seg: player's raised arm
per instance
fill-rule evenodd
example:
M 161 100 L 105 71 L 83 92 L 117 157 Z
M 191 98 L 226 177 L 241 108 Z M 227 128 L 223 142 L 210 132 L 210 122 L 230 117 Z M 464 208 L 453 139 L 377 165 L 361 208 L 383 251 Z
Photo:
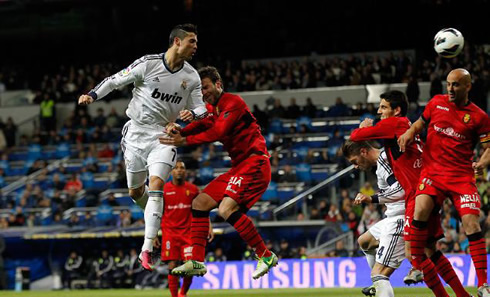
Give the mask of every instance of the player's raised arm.
M 114 90 L 125 86 L 129 84 L 139 80 L 143 80 L 144 72 L 146 65 L 146 58 L 142 57 L 136 61 L 126 68 L 111 76 L 107 77 L 89 92 L 88 95 L 94 99 L 90 103 L 88 99 L 83 99 L 83 94 L 79 99 L 79 103 L 80 105 L 92 103 L 94 101 L 99 100 Z

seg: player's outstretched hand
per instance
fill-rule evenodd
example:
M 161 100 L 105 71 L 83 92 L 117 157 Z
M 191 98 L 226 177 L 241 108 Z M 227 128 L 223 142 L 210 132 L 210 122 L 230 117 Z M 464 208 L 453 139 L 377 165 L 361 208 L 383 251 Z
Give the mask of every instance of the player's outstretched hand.
M 472 165 L 472 167 L 474 170 L 475 175 L 479 176 L 483 176 L 484 172 L 484 166 L 478 162 L 473 162 Z
M 161 144 L 177 146 L 182 146 L 186 145 L 186 138 L 181 135 L 180 131 L 176 130 L 175 130 L 171 132 L 173 133 L 168 134 L 168 136 L 163 136 L 159 137 L 159 141 Z
M 155 237 L 153 241 L 153 247 L 156 248 L 160 248 L 161 245 L 159 240 L 158 237 Z
M 166 133 L 170 135 L 170 134 L 174 134 L 180 131 L 181 131 L 182 127 L 179 124 L 171 122 L 172 123 L 168 123 L 165 128 L 166 129 Z
M 361 193 L 358 193 L 355 199 L 354 200 L 354 204 L 357 205 L 361 204 L 362 203 L 372 203 L 372 199 L 371 197 Z
M 409 128 L 404 134 L 399 137 L 397 141 L 400 148 L 400 152 L 405 152 L 406 146 L 408 146 L 414 139 L 414 133 Z
M 184 122 L 189 122 L 193 120 L 194 120 L 194 114 L 189 110 L 183 110 L 181 111 L 180 112 L 180 116 L 181 120 L 186 121 Z
M 360 123 L 359 128 L 362 128 L 369 127 L 373 126 L 373 122 L 374 122 L 372 118 L 366 118 Z
M 90 104 L 94 102 L 94 100 L 91 96 L 87 95 L 84 94 L 79 97 L 78 104 L 81 105 L 86 105 Z

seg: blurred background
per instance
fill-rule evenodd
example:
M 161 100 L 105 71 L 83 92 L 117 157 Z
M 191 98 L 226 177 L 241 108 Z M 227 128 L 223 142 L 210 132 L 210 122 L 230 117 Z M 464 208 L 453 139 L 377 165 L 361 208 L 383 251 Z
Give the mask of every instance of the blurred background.
M 4 261 L 0 261 L 0 288 L 12 289 L 24 279 L 24 288 L 50 288 L 99 286 L 114 287 L 165 287 L 166 265 L 155 273 L 127 274 L 130 268 L 111 268 L 106 276 L 90 280 L 95 262 L 107 257 L 131 259 L 143 240 L 143 215 L 127 195 L 124 163 L 119 145 L 121 128 L 127 120 L 124 112 L 131 96 L 131 86 L 115 91 L 102 101 L 85 108 L 75 106 L 78 96 L 87 92 L 106 77 L 121 70 L 143 55 L 165 52 L 169 33 L 176 24 L 190 22 L 198 25 L 198 51 L 191 64 L 196 67 L 215 65 L 220 71 L 227 91 L 240 94 L 246 100 L 262 128 L 272 157 L 272 181 L 262 200 L 250 211 L 263 237 L 282 259 L 335 261 L 361 256 L 355 239 L 383 217 L 383 207 L 376 205 L 353 206 L 352 200 L 358 192 L 373 194 L 377 188 L 374 174 L 354 171 L 339 153 L 339 147 L 364 117 L 376 118 L 379 94 L 390 89 L 405 90 L 410 102 L 409 119 L 416 120 L 431 96 L 445 92 L 446 73 L 457 67 L 464 67 L 473 74 L 472 101 L 487 112 L 490 86 L 490 26 L 487 20 L 490 1 L 415 0 L 411 1 L 305 1 L 290 3 L 275 1 L 180 0 L 176 1 L 0 0 L 0 200 L 0 251 Z M 188 180 L 201 187 L 230 167 L 230 160 L 219 144 L 178 149 L 188 168 Z M 221 219 L 212 213 L 217 238 L 208 247 L 208 261 L 245 261 L 253 259 L 253 253 Z M 469 244 L 451 204 L 444 205 L 443 225 L 447 236 L 437 244 L 443 251 L 465 255 Z M 439 30 L 448 27 L 458 28 L 466 38 L 463 52 L 454 59 L 442 59 L 433 51 L 433 37 Z M 477 181 L 483 204 L 481 222 L 484 232 L 490 231 L 490 185 L 487 175 Z M 73 250 L 84 260 L 73 282 L 66 283 L 65 262 Z M 358 281 L 348 285 L 361 286 L 369 283 L 369 275 L 358 274 Z M 359 257 L 357 272 L 365 261 Z M 204 280 L 195 284 L 196 288 L 204 287 Z M 335 285 L 342 283 L 335 274 Z

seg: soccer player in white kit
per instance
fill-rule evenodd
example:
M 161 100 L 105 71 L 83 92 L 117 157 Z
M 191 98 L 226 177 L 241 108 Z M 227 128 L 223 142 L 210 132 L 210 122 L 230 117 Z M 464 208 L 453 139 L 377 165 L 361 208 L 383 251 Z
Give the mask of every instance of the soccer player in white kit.
M 378 222 L 358 238 L 358 242 L 361 248 L 366 255 L 367 260 L 371 268 L 371 276 L 374 286 L 363 289 L 364 295 L 375 296 L 390 297 L 394 296 L 394 292 L 389 280 L 390 275 L 400 266 L 405 256 L 405 243 L 403 239 L 403 235 L 405 212 L 405 193 L 402 187 L 396 179 L 390 165 L 384 148 L 379 149 L 375 147 L 375 144 L 369 141 L 354 142 L 348 139 L 343 145 L 342 150 L 345 157 L 358 169 L 366 171 L 377 165 L 376 173 L 379 192 L 372 196 L 368 196 L 360 193 L 356 196 L 354 204 L 367 203 L 376 203 L 385 204 L 386 208 L 385 214 L 386 218 Z
M 197 27 L 192 24 L 184 24 L 175 26 L 170 34 L 168 50 L 164 53 L 144 56 L 116 74 L 106 78 L 86 95 L 81 95 L 77 104 L 86 105 L 101 99 L 115 89 L 134 83 L 133 95 L 126 111 L 127 116 L 131 119 L 123 127 L 121 145 L 124 155 L 129 192 L 130 197 L 144 210 L 145 228 L 145 238 L 139 258 L 143 267 L 151 271 L 155 268 L 151 255 L 153 248 L 152 241 L 157 236 L 163 211 L 163 186 L 176 162 L 177 158 L 177 152 L 174 146 L 160 144 L 159 137 L 166 135 L 166 125 L 171 122 L 175 122 L 178 117 L 185 121 L 197 120 L 206 116 L 206 109 L 202 98 L 200 77 L 197 72 L 187 61 L 191 60 L 197 49 Z M 147 170 L 149 174 L 149 186 L 146 188 Z

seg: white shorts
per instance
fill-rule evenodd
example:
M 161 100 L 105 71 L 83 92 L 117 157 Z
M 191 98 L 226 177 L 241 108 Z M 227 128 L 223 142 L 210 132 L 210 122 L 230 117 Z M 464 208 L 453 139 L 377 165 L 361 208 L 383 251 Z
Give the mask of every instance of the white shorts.
M 405 257 L 405 243 L 403 239 L 404 219 L 404 215 L 397 216 L 386 218 L 377 223 L 368 230 L 379 243 L 376 255 L 376 262 L 382 265 L 396 269 L 400 266 Z
M 122 136 L 121 145 L 124 155 L 128 184 L 128 189 L 137 188 L 143 185 L 146 180 L 148 170 L 151 176 L 157 176 L 166 182 L 169 173 L 176 163 L 177 157 L 177 150 L 175 146 L 170 146 L 159 143 L 158 138 L 166 135 L 164 127 L 158 127 L 152 128 L 139 126 L 130 120 L 124 126 L 122 130 Z

